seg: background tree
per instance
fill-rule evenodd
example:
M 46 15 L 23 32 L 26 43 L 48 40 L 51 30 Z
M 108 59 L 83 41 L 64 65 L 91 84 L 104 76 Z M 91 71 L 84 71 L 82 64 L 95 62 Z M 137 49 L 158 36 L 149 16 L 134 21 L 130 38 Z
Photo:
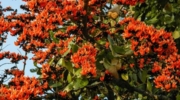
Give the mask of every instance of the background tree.
M 0 9 L 1 14 L 0 23 L 1 43 L 5 41 L 8 32 L 13 36 L 18 36 L 17 40 L 14 44 L 24 50 L 26 54 L 31 53 L 35 56 L 31 58 L 34 63 L 34 68 L 30 71 L 38 74 L 39 78 L 24 76 L 24 71 L 14 67 L 5 71 L 1 78 L 0 99 L 4 100 L 25 99 L 51 99 L 64 100 L 71 99 L 75 100 L 80 99 L 92 99 L 97 100 L 107 98 L 110 100 L 130 100 L 134 99 L 149 100 L 179 100 L 180 98 L 179 91 L 180 61 L 177 47 L 179 35 L 179 26 L 178 19 L 179 13 L 178 0 L 166 0 L 164 1 L 156 0 L 76 0 L 23 0 L 27 4 L 19 6 L 27 12 L 21 14 L 17 14 L 17 11 L 9 7 Z M 0 52 L 0 59 L 8 58 L 13 63 L 18 63 L 19 60 L 24 60 L 24 67 L 25 69 L 27 56 L 25 56 L 8 52 Z M 13 77 L 8 84 L 4 84 L 3 81 L 8 75 L 12 75 Z M 12 11 L 10 15 L 5 16 L 3 11 Z M 176 42 L 173 41 L 177 38 Z

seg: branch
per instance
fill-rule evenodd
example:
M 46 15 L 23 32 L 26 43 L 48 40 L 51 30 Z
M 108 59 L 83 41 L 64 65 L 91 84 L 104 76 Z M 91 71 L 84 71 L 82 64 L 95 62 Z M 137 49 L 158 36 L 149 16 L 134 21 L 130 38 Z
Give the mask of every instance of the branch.
M 119 86 L 123 88 L 129 89 L 128 90 L 133 92 L 137 92 L 143 95 L 153 99 L 154 100 L 172 100 L 168 97 L 163 95 L 157 95 L 147 92 L 149 91 L 142 90 L 136 87 L 131 86 L 128 82 L 122 79 L 118 79 L 120 80 L 115 80 L 115 83 Z
M 13 64 L 11 63 L 4 63 L 0 65 L 0 67 L 6 64 Z
M 102 6 L 102 2 L 100 2 L 100 12 L 101 10 L 100 15 L 100 21 L 103 22 L 103 17 L 102 16 L 103 12 L 102 8 L 103 10 Z
M 2 45 L 0 51 L 4 49 L 11 44 L 7 44 L 6 46 L 2 48 Z
M 83 30 L 82 28 L 83 32 L 82 33 L 85 39 L 87 40 L 94 41 L 93 38 L 88 35 L 87 23 L 88 21 L 88 1 L 90 0 L 84 0 L 84 9 L 86 12 L 86 14 L 83 19 Z
M 89 85 L 85 86 L 88 88 L 93 88 L 97 86 L 99 86 L 104 82 L 96 82 L 96 83 Z
M 24 59 L 23 72 L 25 72 L 26 63 L 27 59 Z M 27 56 L 27 52 L 25 52 L 25 56 Z
M 107 95 L 108 99 L 109 100 L 115 100 L 114 96 L 114 92 L 111 87 L 107 84 L 106 87 L 108 90 L 108 97 Z

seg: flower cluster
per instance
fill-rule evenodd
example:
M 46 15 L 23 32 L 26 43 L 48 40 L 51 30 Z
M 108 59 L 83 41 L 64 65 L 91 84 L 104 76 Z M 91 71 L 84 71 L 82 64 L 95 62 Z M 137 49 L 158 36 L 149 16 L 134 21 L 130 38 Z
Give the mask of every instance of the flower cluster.
M 44 80 L 49 79 L 55 80 L 58 79 L 62 78 L 63 76 L 62 72 L 64 71 L 62 67 L 57 65 L 58 66 L 50 66 L 50 64 L 46 63 L 42 65 L 42 71 L 41 69 L 42 77 Z
M 115 3 L 120 4 L 133 5 L 134 5 L 139 2 L 142 3 L 146 0 L 114 0 Z
M 44 84 L 41 84 L 35 77 L 31 77 L 33 78 L 23 76 L 23 72 L 19 70 L 15 69 L 11 69 L 13 70 L 9 70 L 8 73 L 12 73 L 14 76 L 14 77 L 9 83 L 9 88 L 6 87 L 2 85 L 0 89 L 0 99 L 3 100 L 7 100 L 24 99 L 32 99 L 32 98 L 37 96 L 38 95 L 42 95 L 44 90 L 48 88 L 48 85 L 46 81 Z
M 67 92 L 63 91 L 61 91 L 57 93 L 59 94 L 59 95 L 64 98 L 67 96 Z
M 0 24 L 0 34 L 2 34 L 7 31 L 9 31 L 10 32 L 12 36 L 19 35 L 17 41 L 15 41 L 15 45 L 22 47 L 24 51 L 31 51 L 35 54 L 34 55 L 39 57 L 40 55 L 44 57 L 41 58 L 45 58 L 46 57 L 42 55 L 47 55 L 46 52 L 42 53 L 42 52 L 37 53 L 40 49 L 48 47 L 50 44 L 45 41 L 49 41 L 50 43 L 54 40 L 50 36 L 49 31 L 54 31 L 55 37 L 60 35 L 60 39 L 65 36 L 65 37 L 69 37 L 73 33 L 71 32 L 67 31 L 72 29 L 69 25 L 69 28 L 68 26 L 66 32 L 58 31 L 59 27 L 65 24 L 66 24 L 67 21 L 74 20 L 78 21 L 78 18 L 86 13 L 83 9 L 84 5 L 84 1 L 80 0 L 77 2 L 73 0 L 71 1 L 63 1 L 59 0 L 53 1 L 43 0 L 22 0 L 28 4 L 20 7 L 24 9 L 30 12 L 29 13 L 21 14 L 13 14 L 6 16 L 2 16 L 0 19 L 1 19 Z M 42 59 L 38 62 L 42 63 L 44 59 Z M 67 50 L 62 50 L 61 54 L 62 53 L 66 51 Z
M 9 51 L 7 52 L 0 52 L 0 60 L 5 58 L 10 59 L 11 59 L 12 64 L 13 63 L 16 63 L 20 60 L 24 60 L 22 59 L 26 60 L 27 58 L 27 56 L 23 56 L 19 54 L 12 52 L 14 53 L 10 53 Z
M 75 68 L 83 67 L 82 68 L 81 74 L 83 75 L 92 74 L 94 76 L 96 76 L 96 66 L 95 62 L 96 62 L 95 56 L 96 58 L 97 49 L 93 47 L 93 45 L 89 43 L 86 44 L 85 44 L 80 48 L 79 48 L 77 52 L 72 55 L 71 59 L 75 66 Z
M 138 21 L 137 21 L 132 18 L 127 18 L 120 22 L 121 25 L 125 25 L 124 34 L 123 32 L 123 37 L 131 42 L 131 48 L 134 52 L 135 57 L 137 57 L 138 61 L 137 60 L 139 68 L 143 68 L 146 64 L 152 65 L 152 73 L 157 73 L 160 75 L 156 77 L 154 81 L 156 85 L 157 89 L 158 88 L 164 89 L 168 91 L 177 87 L 177 84 L 179 84 L 179 74 L 178 74 L 180 70 L 179 63 L 179 59 L 180 55 L 177 54 L 178 50 L 177 49 L 174 41 L 173 38 L 170 33 L 167 32 L 162 29 L 160 30 L 155 29 L 154 27 L 145 25 L 145 23 Z M 144 59 L 147 58 L 149 59 Z

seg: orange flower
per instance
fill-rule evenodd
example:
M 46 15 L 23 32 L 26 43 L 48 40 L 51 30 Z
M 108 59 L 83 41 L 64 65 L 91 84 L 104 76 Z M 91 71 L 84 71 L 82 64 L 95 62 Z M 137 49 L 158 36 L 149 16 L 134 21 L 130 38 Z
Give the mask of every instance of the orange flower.
M 125 27 L 124 30 L 123 37 L 129 41 L 131 42 L 131 48 L 134 52 L 134 56 L 138 58 L 137 61 L 138 59 L 139 68 L 143 68 L 144 66 L 145 65 L 150 64 L 150 66 L 152 66 L 151 72 L 154 73 L 158 72 L 159 74 L 154 80 L 155 85 L 156 83 L 156 88 L 160 88 L 164 90 L 168 91 L 171 89 L 176 87 L 175 83 L 180 82 L 179 79 L 174 77 L 174 72 L 178 77 L 179 75 L 180 71 L 179 63 L 178 59 L 180 58 L 174 41 L 173 38 L 170 33 L 167 32 L 162 29 L 160 30 L 155 29 L 154 27 L 145 25 L 146 24 L 139 21 L 137 21 L 132 18 L 125 18 L 125 19 L 119 22 L 119 24 Z M 162 64 L 158 63 L 160 62 L 164 62 Z M 171 85 L 172 83 L 173 87 Z
M 97 96 L 95 96 L 93 100 L 99 100 L 101 99 Z
M 104 81 L 105 76 L 101 76 L 100 79 L 100 81 Z
M 52 74 L 51 77 L 54 81 L 56 79 L 56 75 L 54 74 Z
M 177 88 L 177 83 L 175 82 L 172 83 L 172 88 L 175 89 Z
M 20 76 L 15 76 L 9 83 L 9 87 L 7 87 L 1 86 L 0 88 L 0 98 L 2 98 L 1 96 L 3 96 L 3 98 L 2 100 L 9 99 L 7 100 L 11 99 L 9 100 L 22 99 L 20 100 L 29 99 L 30 97 L 33 98 L 31 97 L 36 97 L 38 95 L 42 95 L 43 91 L 43 87 L 42 89 L 40 82 L 37 79 L 33 77 L 33 78 L 26 77 L 22 75 Z
M 132 69 L 134 67 L 134 63 L 131 63 L 130 66 Z
M 129 1 L 125 0 L 115 0 L 112 2 L 116 3 L 129 5 L 134 5 L 139 2 L 142 3 L 146 0 L 127 0 Z
M 159 62 L 154 62 L 152 70 L 152 74 L 153 73 L 157 72 L 161 70 L 161 66 L 157 63 Z
M 109 47 L 109 42 L 106 42 L 105 45 L 106 49 L 110 48 Z
M 82 71 L 81 74 L 84 75 L 88 75 L 86 74 L 90 73 L 94 76 L 96 76 L 96 67 L 95 63 L 96 61 L 95 59 L 97 50 L 91 45 L 93 44 L 88 43 L 84 45 L 80 48 L 79 48 L 77 52 L 72 55 L 74 56 L 71 56 L 71 60 L 74 64 L 76 68 L 82 67 Z
M 145 62 L 144 58 L 141 58 L 139 61 L 139 68 L 143 68 L 144 66 L 144 62 Z
M 48 87 L 48 82 L 46 81 L 43 85 L 43 89 L 47 89 Z
M 165 87 L 166 90 L 169 91 L 171 87 L 171 86 L 170 82 L 169 84 L 166 84 Z
M 63 91 L 61 91 L 57 93 L 62 97 L 65 98 L 67 94 L 67 92 Z

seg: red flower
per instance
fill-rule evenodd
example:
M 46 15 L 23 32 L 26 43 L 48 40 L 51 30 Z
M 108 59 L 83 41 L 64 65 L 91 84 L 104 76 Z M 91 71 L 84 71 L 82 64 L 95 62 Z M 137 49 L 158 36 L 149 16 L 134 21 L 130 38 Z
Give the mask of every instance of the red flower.
M 95 59 L 97 51 L 92 45 L 93 44 L 88 43 L 82 46 L 82 47 L 78 49 L 77 53 L 73 54 L 73 57 L 72 55 L 71 60 L 74 64 L 76 68 L 82 67 L 82 69 L 81 74 L 83 75 L 87 75 L 89 73 L 93 75 L 94 76 L 96 76 L 96 64 L 95 66 L 96 59 Z

